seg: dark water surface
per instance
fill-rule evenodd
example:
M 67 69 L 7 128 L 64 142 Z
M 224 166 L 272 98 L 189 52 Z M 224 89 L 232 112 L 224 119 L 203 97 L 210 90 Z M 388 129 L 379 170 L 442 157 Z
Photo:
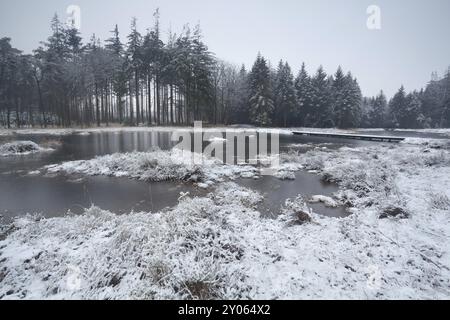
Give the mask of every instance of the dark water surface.
M 92 205 L 118 213 L 126 213 L 132 211 L 148 211 L 155 212 L 176 204 L 181 192 L 188 192 L 192 195 L 203 195 L 207 192 L 191 185 L 177 182 L 166 182 L 150 183 L 123 178 L 59 176 L 53 177 L 45 177 L 41 175 L 31 176 L 29 172 L 41 169 L 43 166 L 67 161 L 91 159 L 97 156 L 121 152 L 148 151 L 155 147 L 165 150 L 170 149 L 176 144 L 170 140 L 171 132 L 105 132 L 86 135 L 75 134 L 63 136 L 39 135 L 27 135 L 0 137 L 0 144 L 10 141 L 29 140 L 41 144 L 60 145 L 55 151 L 25 156 L 0 157 L 0 213 L 5 219 L 29 213 L 39 213 L 46 217 L 62 216 L 69 211 L 79 214 Z M 317 175 L 299 172 L 295 181 L 282 181 L 273 177 L 262 177 L 258 180 L 248 179 L 239 179 L 237 183 L 261 192 L 266 198 L 260 209 L 268 215 L 276 215 L 287 198 L 293 198 L 302 193 L 306 197 L 313 195 L 331 195 L 338 190 L 337 186 L 323 183 Z M 323 146 L 334 148 L 371 143 L 351 140 L 292 136 L 280 136 L 281 151 L 285 152 L 291 149 L 306 149 Z M 327 208 L 321 204 L 314 204 L 313 208 L 316 212 L 330 216 L 341 217 L 347 215 L 343 208 Z

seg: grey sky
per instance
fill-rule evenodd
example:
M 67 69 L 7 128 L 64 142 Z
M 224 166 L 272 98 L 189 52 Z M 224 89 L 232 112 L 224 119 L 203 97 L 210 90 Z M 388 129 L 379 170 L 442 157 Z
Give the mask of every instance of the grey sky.
M 82 32 L 86 41 L 94 31 L 102 40 L 107 37 L 114 24 L 118 23 L 123 37 L 128 32 L 131 17 L 137 16 L 139 29 L 143 32 L 153 25 L 153 12 L 159 6 L 161 13 L 162 26 L 166 32 L 171 25 L 173 32 L 180 32 L 184 23 L 196 24 L 200 22 L 206 43 L 218 57 L 237 64 L 244 63 L 250 68 L 259 51 L 274 64 L 283 59 L 289 61 L 296 74 L 303 60 L 307 65 L 308 71 L 312 74 L 321 63 L 328 73 L 334 73 L 338 65 L 353 72 L 358 79 L 365 95 L 374 95 L 382 88 L 390 97 L 403 83 L 407 90 L 419 89 L 428 83 L 432 70 L 442 74 L 450 64 L 450 0 L 343 0 L 337 1 L 327 0 L 239 0 L 128 0 L 42 0 L 38 1 L 20 0 L 0 0 L 0 37 L 7 36 L 13 38 L 13 45 L 27 52 L 37 47 L 40 42 L 49 36 L 49 22 L 55 11 L 65 20 L 67 6 L 72 4 L 79 5 L 82 11 Z M 369 30 L 366 26 L 367 17 L 366 8 L 373 3 L 381 8 L 382 30 Z

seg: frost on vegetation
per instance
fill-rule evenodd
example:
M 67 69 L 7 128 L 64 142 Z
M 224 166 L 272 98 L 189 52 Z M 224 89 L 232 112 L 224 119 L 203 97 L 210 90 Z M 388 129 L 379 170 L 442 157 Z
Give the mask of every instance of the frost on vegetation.
M 285 222 L 288 226 L 301 225 L 312 222 L 312 218 L 313 212 L 308 206 L 306 202 L 300 194 L 299 196 L 294 199 L 287 199 L 284 206 L 282 210 L 282 214 L 278 220 Z
M 40 147 L 39 145 L 31 141 L 13 141 L 15 142 L 11 142 L 0 145 L 0 156 L 4 156 L 25 155 L 41 152 L 51 151 L 54 149 Z
M 127 215 L 118 215 L 95 208 L 88 209 L 85 214 L 48 219 L 18 218 L 0 244 L 0 299 L 264 299 L 443 299 L 448 298 L 450 282 L 447 244 L 443 240 L 449 231 L 441 216 L 427 217 L 427 223 L 416 224 L 410 219 L 401 221 L 373 219 L 370 210 L 343 219 L 329 218 L 314 214 L 301 196 L 287 201 L 282 213 L 278 219 L 263 218 L 256 208 L 263 196 L 230 182 L 218 184 L 215 191 L 204 197 L 194 199 L 183 193 L 177 206 L 157 213 L 131 213 Z
M 423 138 L 407 138 L 401 143 L 405 144 L 416 145 L 425 146 L 434 149 L 450 148 L 450 141 L 447 139 L 443 139 Z
M 450 198 L 445 193 L 441 192 L 431 192 L 427 194 L 429 205 L 431 209 L 444 210 L 446 210 L 450 212 Z
M 339 204 L 332 198 L 327 196 L 319 195 L 314 195 L 307 201 L 310 203 L 322 203 L 327 207 L 332 207 L 334 208 L 339 206 Z
M 422 146 L 411 146 L 401 145 L 397 146 L 382 144 L 374 146 L 355 148 L 343 147 L 336 151 L 313 150 L 303 154 L 291 154 L 288 159 L 293 162 L 296 157 L 298 163 L 302 164 L 307 170 L 313 170 L 319 173 L 324 181 L 338 183 L 341 188 L 337 195 L 340 201 L 351 207 L 366 207 L 377 206 L 386 208 L 391 203 L 403 204 L 407 201 L 401 191 L 404 185 L 399 185 L 399 177 L 412 176 L 417 176 L 419 170 L 429 168 L 434 171 L 438 168 L 445 168 L 450 166 L 450 154 L 448 150 L 432 149 Z M 417 183 L 424 183 L 420 180 L 428 177 L 417 177 Z
M 244 299 L 249 291 L 244 282 L 246 277 L 243 267 L 239 263 L 248 245 L 243 237 L 259 218 L 259 213 L 251 208 L 262 199 L 260 195 L 231 183 L 225 183 L 208 197 L 200 198 L 183 197 L 178 206 L 167 211 L 153 214 L 145 213 L 132 213 L 128 215 L 116 215 L 94 207 L 87 210 L 84 215 L 43 220 L 26 217 L 15 221 L 14 230 L 1 245 L 2 271 L 0 298 L 18 298 L 25 299 L 42 298 L 125 299 L 131 298 L 144 299 L 210 299 L 231 297 Z M 73 287 L 75 275 L 78 285 Z
M 88 209 L 84 215 L 47 219 L 20 218 L 0 238 L 0 299 L 76 298 L 81 299 L 447 299 L 450 295 L 450 261 L 448 240 L 450 236 L 449 194 L 450 186 L 449 151 L 421 145 L 396 145 L 378 144 L 370 147 L 344 148 L 337 150 L 312 150 L 305 154 L 290 154 L 283 157 L 280 167 L 303 167 L 307 170 L 315 170 L 327 180 L 337 182 L 342 189 L 333 197 L 351 207 L 352 216 L 344 218 L 333 218 L 316 215 L 308 206 L 308 202 L 301 196 L 288 200 L 277 220 L 264 218 L 257 209 L 262 195 L 231 182 L 220 183 L 208 196 L 194 199 L 182 193 L 178 206 L 155 213 L 134 213 L 118 215 L 95 208 Z M 116 155 L 96 159 L 47 170 L 99 174 L 100 168 L 109 174 L 130 176 L 136 167 L 145 172 L 152 169 L 152 175 L 181 177 L 191 166 L 185 164 L 182 155 L 155 153 L 135 153 L 128 157 Z M 202 168 L 206 181 L 219 181 L 231 168 L 206 164 Z M 232 170 L 244 170 L 245 166 L 233 166 Z M 173 170 L 178 164 L 182 169 Z
M 176 149 L 169 151 L 156 150 L 149 152 L 138 152 L 108 155 L 95 158 L 90 160 L 72 161 L 45 167 L 48 173 L 84 174 L 92 176 L 101 175 L 119 177 L 127 177 L 147 181 L 169 181 L 173 180 L 199 183 L 201 187 L 205 188 L 216 182 L 220 182 L 227 178 L 232 179 L 239 177 L 244 177 L 249 178 L 258 175 L 258 170 L 251 166 L 239 166 L 222 164 L 218 160 L 207 158 L 202 155 Z

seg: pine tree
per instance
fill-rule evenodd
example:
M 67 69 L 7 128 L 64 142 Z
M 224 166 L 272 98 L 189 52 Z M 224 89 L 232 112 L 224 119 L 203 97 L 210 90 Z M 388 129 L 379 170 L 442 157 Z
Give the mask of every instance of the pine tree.
M 115 54 L 119 56 L 123 54 L 124 52 L 124 48 L 119 35 L 119 29 L 117 24 L 116 24 L 114 29 L 112 32 L 111 30 L 112 36 L 104 42 L 106 42 L 105 48 L 106 48 Z
M 265 60 L 259 53 L 257 59 L 249 75 L 249 95 L 250 119 L 255 125 L 262 126 L 269 126 L 272 122 L 270 117 L 274 109 L 274 104 L 272 99 L 272 95 L 270 79 L 270 71 Z
M 340 128 L 344 127 L 344 123 L 346 119 L 348 111 L 349 96 L 348 98 L 349 90 L 349 83 L 344 74 L 340 66 L 339 66 L 334 78 L 332 85 L 333 105 L 332 109 L 333 117 L 334 124 Z
M 441 126 L 446 128 L 450 128 L 450 95 L 449 95 L 444 103 L 443 108 L 442 106 L 443 111 L 442 115 Z
M 136 116 L 137 124 L 141 123 L 140 122 L 140 88 L 139 84 L 140 78 L 140 70 L 142 65 L 142 61 L 141 46 L 142 38 L 141 34 L 137 31 L 137 22 L 136 18 L 133 18 L 131 24 L 131 32 L 128 37 L 128 54 L 131 65 L 132 73 L 133 71 L 134 78 L 136 109 Z M 134 115 L 133 108 L 130 108 L 130 118 L 132 124 L 134 124 Z
M 311 109 L 306 117 L 305 125 L 313 127 L 330 127 L 335 126 L 331 118 L 331 109 L 330 88 L 328 79 L 326 74 L 324 71 L 322 66 L 320 66 L 316 74 L 311 81 L 311 89 L 312 93 L 311 98 Z
M 278 125 L 286 127 L 288 124 L 288 117 L 294 112 L 296 105 L 296 95 L 293 75 L 290 66 L 282 61 L 280 61 L 276 77 L 274 94 L 275 96 L 275 111 L 276 117 L 274 118 L 278 121 Z
M 423 106 L 423 112 L 425 117 L 430 118 L 432 126 L 438 126 L 440 123 L 442 112 L 441 108 L 444 102 L 445 96 L 445 82 L 443 79 L 439 80 L 436 73 L 428 84 L 421 98 Z
M 52 35 L 48 39 L 47 46 L 49 51 L 54 54 L 56 59 L 62 59 L 66 57 L 67 53 L 67 45 L 66 47 L 67 41 L 66 37 L 67 35 L 65 31 L 62 23 L 61 23 L 57 14 L 55 14 L 52 20 L 51 25 Z
M 348 110 L 347 116 L 343 126 L 349 128 L 354 127 L 358 127 L 360 123 L 362 111 L 361 112 L 362 95 L 360 87 L 356 78 L 353 78 L 350 72 L 347 75 L 347 80 L 349 93 Z
M 361 120 L 362 113 L 361 108 L 362 100 L 360 88 L 356 80 L 352 76 L 350 72 L 345 76 L 340 66 L 336 73 L 332 83 L 333 105 L 333 120 L 335 125 L 340 128 L 349 128 L 358 126 Z
M 422 118 L 421 111 L 422 107 L 422 103 L 417 92 L 412 92 L 406 96 L 406 109 L 402 115 L 400 116 L 399 121 L 400 127 L 405 128 L 420 128 L 420 119 Z
M 212 101 L 212 95 L 210 94 L 213 90 L 212 79 L 212 71 L 214 64 L 214 60 L 206 45 L 203 41 L 200 27 L 198 24 L 194 31 L 194 35 L 192 41 L 193 66 L 194 84 L 194 93 L 193 98 L 195 99 L 194 116 L 199 120 L 203 118 L 202 115 L 208 118 L 208 113 L 207 108 L 209 108 Z
M 369 114 L 369 119 L 370 117 L 372 127 L 379 128 L 385 127 L 386 123 L 387 101 L 383 91 L 380 91 L 379 95 L 375 98 L 374 98 L 373 102 L 372 109 Z
M 391 121 L 392 126 L 396 128 L 401 127 L 401 122 L 407 108 L 407 101 L 404 86 L 401 86 L 401 87 L 391 100 L 389 104 L 389 111 L 391 119 L 390 121 Z
M 311 110 L 311 98 L 312 94 L 311 89 L 311 79 L 307 73 L 305 63 L 302 63 L 301 69 L 295 81 L 296 97 L 297 101 L 296 105 L 296 109 L 293 116 L 298 125 L 302 126 L 305 125 L 305 120 L 306 116 Z
M 118 117 L 119 123 L 123 123 L 124 117 L 124 108 L 122 99 L 126 96 L 127 92 L 127 70 L 126 61 L 124 57 L 124 47 L 120 39 L 118 25 L 116 24 L 114 29 L 115 30 L 111 31 L 112 35 L 109 39 L 106 40 L 106 48 L 111 54 L 112 60 L 113 66 L 112 64 L 113 73 L 112 77 L 113 85 L 113 89 L 117 99 Z

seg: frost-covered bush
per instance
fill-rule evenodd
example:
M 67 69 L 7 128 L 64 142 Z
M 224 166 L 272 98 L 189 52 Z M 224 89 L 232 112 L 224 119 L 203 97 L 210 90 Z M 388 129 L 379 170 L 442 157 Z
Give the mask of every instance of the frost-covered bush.
M 0 156 L 25 155 L 49 150 L 51 149 L 46 149 L 42 148 L 37 144 L 31 141 L 16 141 L 14 142 L 6 143 L 2 145 L 0 145 Z
M 307 203 L 301 195 L 300 195 L 293 199 L 287 199 L 284 206 L 283 205 L 282 214 L 278 219 L 289 226 L 301 225 L 312 222 L 311 214 L 312 216 L 312 210 L 308 207 Z
M 331 182 L 336 182 L 345 190 L 351 190 L 351 192 L 347 192 L 342 202 L 352 206 L 354 201 L 358 201 L 362 205 L 367 205 L 368 198 L 373 199 L 369 202 L 379 202 L 384 198 L 388 196 L 396 190 L 396 186 L 395 181 L 396 173 L 391 164 L 378 155 L 379 150 L 372 150 L 369 148 L 360 149 L 342 148 L 336 152 L 311 151 L 298 159 L 307 169 L 318 170 L 322 176 L 324 181 Z

